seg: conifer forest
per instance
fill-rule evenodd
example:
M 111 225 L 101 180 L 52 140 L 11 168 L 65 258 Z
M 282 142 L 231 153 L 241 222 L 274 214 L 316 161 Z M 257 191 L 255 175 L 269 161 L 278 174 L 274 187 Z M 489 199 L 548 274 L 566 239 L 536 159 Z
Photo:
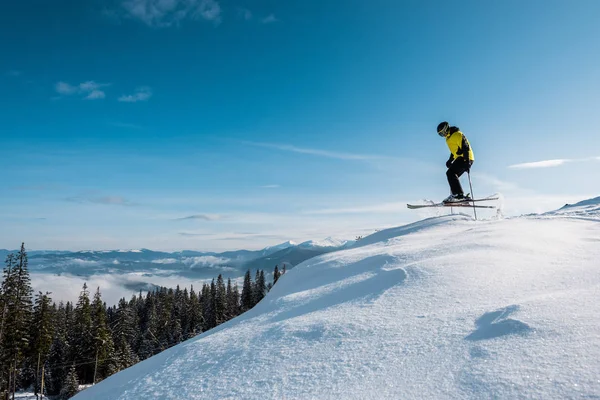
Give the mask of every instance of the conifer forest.
M 107 305 L 102 299 L 101 288 L 89 288 L 85 283 L 76 302 L 54 302 L 50 292 L 33 292 L 29 276 L 27 253 L 23 244 L 18 252 L 8 255 L 5 262 L 0 290 L 0 399 L 12 399 L 18 390 L 27 390 L 57 399 L 67 399 L 76 394 L 80 385 L 94 384 L 119 371 L 129 367 L 168 348 L 213 328 L 254 307 L 266 294 L 284 272 L 275 267 L 272 277 L 266 280 L 264 270 L 256 270 L 254 276 L 249 269 L 245 274 L 241 290 L 235 282 L 220 275 L 209 283 L 203 282 L 201 288 L 160 288 L 133 296 L 129 299 L 123 298 L 115 305 Z

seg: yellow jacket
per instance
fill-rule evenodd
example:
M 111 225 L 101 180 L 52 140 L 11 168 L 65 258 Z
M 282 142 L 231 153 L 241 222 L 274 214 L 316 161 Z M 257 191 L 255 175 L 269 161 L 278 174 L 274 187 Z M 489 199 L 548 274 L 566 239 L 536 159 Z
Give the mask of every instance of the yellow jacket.
M 461 131 L 457 130 L 446 137 L 446 142 L 449 149 L 454 159 L 463 158 L 464 149 L 468 151 L 468 156 L 469 160 L 474 161 L 474 154 L 469 142 L 465 135 Z

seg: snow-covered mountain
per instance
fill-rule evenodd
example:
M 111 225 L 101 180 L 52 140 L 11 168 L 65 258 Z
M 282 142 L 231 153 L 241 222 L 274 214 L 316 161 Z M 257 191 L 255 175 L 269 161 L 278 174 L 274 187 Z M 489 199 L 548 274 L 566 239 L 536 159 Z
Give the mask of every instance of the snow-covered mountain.
M 87 276 L 109 272 L 114 273 L 148 272 L 158 269 L 167 269 L 171 271 L 184 271 L 189 275 L 213 278 L 215 271 L 221 270 L 230 272 L 234 269 L 239 270 L 239 274 L 243 274 L 247 268 L 273 268 L 272 261 L 279 258 L 273 254 L 295 254 L 290 257 L 282 257 L 281 262 L 286 263 L 289 268 L 315 255 L 321 254 L 343 248 L 347 241 L 327 239 L 323 241 L 305 242 L 299 245 L 291 241 L 268 247 L 261 250 L 241 250 L 218 253 L 212 252 L 200 252 L 188 250 L 176 252 L 163 252 L 144 249 L 125 250 L 67 251 L 28 251 L 31 271 L 38 272 Z M 0 256 L 3 260 L 9 252 L 17 252 L 0 249 Z M 306 249 L 311 249 L 311 253 L 303 257 Z M 297 255 L 294 250 L 299 250 Z
M 220 326 L 123 371 L 80 393 L 75 399 L 239 399 L 361 399 L 598 398 L 600 394 L 600 300 L 600 209 L 600 198 L 575 207 L 588 207 L 586 218 L 559 210 L 552 214 L 476 222 L 466 215 L 435 217 L 402 227 L 384 230 L 364 238 L 348 249 L 311 258 L 284 275 L 256 308 Z
M 558 210 L 547 213 L 545 215 L 562 215 L 576 217 L 585 217 L 593 219 L 599 219 L 600 211 L 600 196 L 595 198 L 586 200 L 579 202 L 575 204 L 567 204 Z
M 163 252 L 146 249 L 79 251 L 28 251 L 30 269 L 35 290 L 51 291 L 55 301 L 75 300 L 84 282 L 93 287 L 99 287 L 103 293 L 110 289 L 110 293 L 106 300 L 110 303 L 115 302 L 123 296 L 127 298 L 140 291 L 151 290 L 157 286 L 182 286 L 199 285 L 202 280 L 210 280 L 221 274 L 227 279 L 240 279 L 248 269 L 262 269 L 269 274 L 276 265 L 289 269 L 312 257 L 341 249 L 346 242 L 327 238 L 321 246 L 304 243 L 300 245 L 290 241 L 258 250 L 240 250 L 218 253 L 187 250 L 175 252 Z M 0 249 L 0 256 L 3 261 L 9 251 Z
M 351 240 L 341 240 L 330 237 L 323 240 L 312 240 L 304 242 L 298 245 L 298 247 L 305 248 L 317 249 L 322 248 L 335 248 L 335 249 L 347 247 L 353 245 L 355 241 Z

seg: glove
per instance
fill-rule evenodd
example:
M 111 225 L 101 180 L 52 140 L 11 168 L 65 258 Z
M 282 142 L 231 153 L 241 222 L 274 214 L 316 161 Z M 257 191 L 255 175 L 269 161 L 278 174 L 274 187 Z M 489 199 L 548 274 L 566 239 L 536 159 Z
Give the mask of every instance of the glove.
M 453 162 L 454 158 L 452 154 L 451 153 L 450 157 L 446 163 L 446 167 L 449 168 L 450 168 Z
M 471 167 L 472 163 L 469 159 L 465 159 L 465 164 L 466 168 L 465 172 L 469 172 Z

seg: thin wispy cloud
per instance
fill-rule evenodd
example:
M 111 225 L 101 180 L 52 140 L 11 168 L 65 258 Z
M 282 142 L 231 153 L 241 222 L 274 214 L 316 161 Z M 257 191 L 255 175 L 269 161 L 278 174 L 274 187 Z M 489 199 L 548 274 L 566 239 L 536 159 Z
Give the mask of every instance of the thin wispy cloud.
M 126 0 L 121 3 L 122 8 L 128 17 L 140 20 L 147 25 L 153 27 L 167 27 L 180 24 L 184 20 L 203 20 L 220 23 L 222 10 L 218 2 L 214 0 Z
M 78 85 L 72 85 L 64 81 L 60 81 L 55 84 L 55 90 L 59 95 L 64 96 L 78 95 L 83 96 L 84 99 L 91 100 L 102 99 L 106 97 L 105 92 L 100 88 L 106 87 L 111 85 L 108 83 L 98 83 L 94 81 L 88 81 L 81 83 Z
M 85 97 L 85 99 L 90 100 L 99 99 L 103 99 L 105 98 L 105 94 L 103 91 L 97 90 L 93 90 L 90 94 Z
M 516 184 L 512 182 L 504 181 L 493 176 L 485 173 L 476 172 L 472 174 L 474 179 L 476 179 L 481 182 L 488 184 L 486 185 L 492 186 L 495 190 L 511 192 L 522 191 L 523 189 Z
M 91 197 L 76 196 L 64 199 L 69 202 L 73 202 L 83 204 L 99 204 L 108 205 L 131 206 L 135 206 L 139 204 L 134 203 L 122 197 L 118 196 L 113 196 Z
M 244 141 L 245 144 L 255 146 L 269 148 L 284 151 L 310 155 L 335 159 L 364 161 L 375 160 L 389 159 L 389 157 L 377 155 L 373 155 L 350 153 L 338 152 L 320 149 L 304 148 L 291 145 Z
M 220 215 L 200 214 L 196 214 L 188 216 L 184 217 L 175 219 L 178 220 L 198 220 L 211 221 L 215 221 L 219 220 L 223 218 L 224 217 Z
M 7 72 L 6 75 L 10 77 L 18 77 L 22 76 L 23 73 L 21 71 L 17 70 L 11 70 Z
M 67 83 L 62 81 L 55 84 L 55 89 L 57 93 L 64 95 L 69 95 L 77 93 L 78 89 L 78 88 Z
M 180 236 L 189 237 L 201 237 L 212 236 L 212 234 L 208 233 L 194 233 L 184 232 L 180 232 L 179 234 Z
M 600 160 L 600 157 L 588 157 L 590 158 L 574 159 L 558 159 L 546 160 L 534 162 L 523 163 L 511 165 L 507 168 L 516 169 L 526 169 L 543 168 L 556 167 L 561 166 L 568 163 L 597 161 Z
M 270 185 L 266 185 L 260 186 L 260 188 L 267 189 L 274 189 L 282 187 L 280 185 L 272 184 Z
M 286 236 L 279 235 L 263 234 L 249 234 L 233 233 L 229 236 L 225 236 L 215 237 L 215 239 L 213 240 L 224 241 L 249 240 L 253 240 L 270 239 L 280 241 L 287 240 Z
M 280 20 L 273 14 L 269 14 L 269 15 L 262 19 L 261 22 L 264 24 L 268 24 L 277 22 Z
M 117 100 L 120 102 L 125 102 L 132 103 L 149 100 L 152 95 L 152 90 L 148 87 L 141 87 L 136 89 L 135 93 L 130 95 L 123 95 Z

